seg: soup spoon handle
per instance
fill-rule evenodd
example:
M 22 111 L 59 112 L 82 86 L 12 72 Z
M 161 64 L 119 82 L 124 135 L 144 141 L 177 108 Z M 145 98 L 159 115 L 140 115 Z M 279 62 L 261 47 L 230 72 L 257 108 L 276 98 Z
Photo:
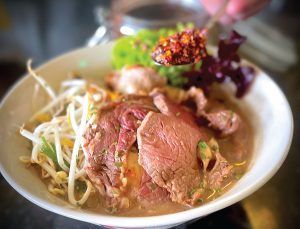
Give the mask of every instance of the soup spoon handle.
M 229 2 L 229 0 L 224 0 L 222 4 L 216 12 L 209 20 L 204 27 L 205 32 L 206 32 L 212 28 L 215 24 L 224 14 L 226 10 L 227 6 Z

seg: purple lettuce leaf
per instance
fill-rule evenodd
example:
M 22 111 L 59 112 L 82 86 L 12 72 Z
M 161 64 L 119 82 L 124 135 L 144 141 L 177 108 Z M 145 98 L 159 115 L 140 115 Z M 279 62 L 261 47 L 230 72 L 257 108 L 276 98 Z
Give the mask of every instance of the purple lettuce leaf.
M 210 86 L 215 82 L 219 83 L 223 83 L 226 79 L 230 79 L 234 83 L 236 87 L 236 97 L 240 98 L 245 95 L 254 80 L 255 76 L 255 72 L 253 68 L 249 66 L 241 66 L 240 62 L 240 58 L 237 52 L 239 48 L 245 41 L 246 37 L 242 36 L 235 31 L 232 31 L 227 39 L 220 39 L 218 47 L 218 53 L 216 57 L 209 55 L 202 59 L 202 64 L 200 70 L 196 71 L 194 70 L 183 74 L 189 80 L 185 86 L 187 88 L 188 88 L 194 85 L 203 89 L 206 94 L 208 94 Z

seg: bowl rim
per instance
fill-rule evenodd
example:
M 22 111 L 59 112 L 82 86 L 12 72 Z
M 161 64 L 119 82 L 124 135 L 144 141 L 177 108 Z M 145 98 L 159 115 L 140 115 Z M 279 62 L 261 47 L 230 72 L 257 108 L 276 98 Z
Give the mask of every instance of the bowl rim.
M 198 207 L 175 213 L 155 216 L 134 217 L 118 216 L 106 215 L 95 212 L 84 211 L 68 208 L 51 203 L 41 198 L 35 196 L 28 192 L 17 183 L 12 178 L 5 170 L 0 160 L 0 172 L 9 184 L 21 195 L 31 202 L 42 208 L 60 215 L 93 224 L 100 225 L 107 225 L 117 227 L 137 228 L 138 227 L 155 227 L 179 224 L 190 220 L 202 217 L 229 206 L 243 199 L 256 191 L 266 183 L 279 169 L 286 158 L 290 148 L 293 136 L 294 127 L 292 111 L 287 99 L 282 91 L 272 78 L 258 67 L 249 61 L 244 62 L 256 68 L 255 69 L 260 73 L 259 77 L 263 77 L 275 86 L 283 100 L 283 104 L 288 113 L 287 124 L 289 131 L 288 141 L 287 141 L 281 156 L 279 160 L 269 172 L 263 175 L 243 189 L 237 191 L 233 194 L 222 198 L 222 201 L 213 201 L 200 207 Z M 62 60 L 67 57 L 88 49 L 93 49 L 96 47 L 84 47 L 75 49 L 53 58 L 36 68 L 37 71 Z M 27 78 L 29 74 L 25 74 L 10 87 L 0 103 L 0 112 L 14 90 L 20 86 Z M 110 42 L 104 45 L 112 45 L 114 42 Z M 102 46 L 100 45 L 95 48 Z

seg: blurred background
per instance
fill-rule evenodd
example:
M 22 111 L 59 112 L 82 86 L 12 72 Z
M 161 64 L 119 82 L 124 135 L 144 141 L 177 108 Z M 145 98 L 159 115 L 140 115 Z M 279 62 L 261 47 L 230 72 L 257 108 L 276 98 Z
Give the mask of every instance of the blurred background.
M 193 22 L 200 27 L 204 25 L 209 17 L 199 0 L 51 0 L 0 0 L 0 97 L 2 97 L 11 85 L 26 72 L 25 65 L 27 59 L 32 58 L 37 65 L 65 52 L 84 46 L 92 46 L 107 42 L 121 36 L 135 34 L 140 28 L 155 28 L 175 26 L 178 21 L 185 22 Z M 243 201 L 202 219 L 177 227 L 181 228 L 218 228 L 222 227 L 229 228 L 299 228 L 300 224 L 300 113 L 300 67 L 299 63 L 300 27 L 300 2 L 296 0 L 274 0 L 262 11 L 256 15 L 233 25 L 224 26 L 220 25 L 216 26 L 211 33 L 210 43 L 215 44 L 219 36 L 234 28 L 240 33 L 247 36 L 247 43 L 242 47 L 241 54 L 265 70 L 280 86 L 288 98 L 293 111 L 295 126 L 294 138 L 288 158 L 275 176 L 261 189 Z M 44 210 L 34 205 L 15 192 L 1 176 L 0 181 L 0 228 L 99 228 L 97 226 L 69 219 Z

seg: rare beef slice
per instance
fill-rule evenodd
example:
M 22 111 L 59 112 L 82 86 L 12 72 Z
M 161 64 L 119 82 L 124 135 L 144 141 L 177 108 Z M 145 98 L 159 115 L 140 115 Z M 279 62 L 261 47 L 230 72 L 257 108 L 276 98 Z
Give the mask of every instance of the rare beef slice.
M 197 145 L 200 140 L 206 140 L 205 134 L 196 126 L 191 126 L 188 122 L 184 122 L 179 118 L 175 116 L 169 116 L 159 113 L 149 112 L 144 119 L 137 131 L 137 138 L 139 153 L 139 163 L 156 184 L 161 187 L 166 189 L 170 194 L 171 200 L 182 204 L 191 204 L 191 198 L 190 194 L 193 189 L 199 186 L 201 179 L 196 155 Z

